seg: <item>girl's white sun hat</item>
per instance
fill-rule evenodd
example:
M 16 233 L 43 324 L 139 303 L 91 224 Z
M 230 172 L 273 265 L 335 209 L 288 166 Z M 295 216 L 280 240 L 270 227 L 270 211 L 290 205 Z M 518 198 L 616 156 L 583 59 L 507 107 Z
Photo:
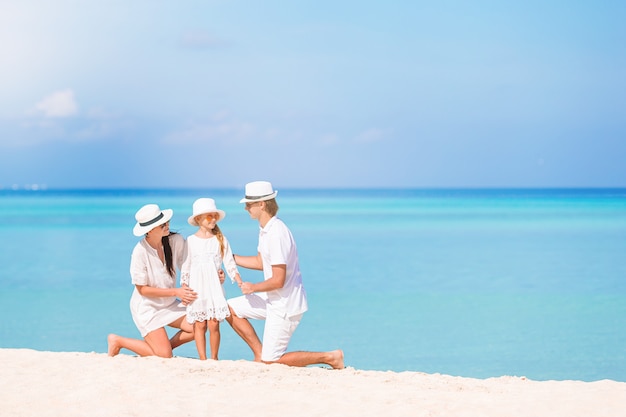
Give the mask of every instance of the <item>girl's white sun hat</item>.
M 219 221 L 225 218 L 226 214 L 223 210 L 217 209 L 216 205 L 214 200 L 210 198 L 198 198 L 193 204 L 193 214 L 188 219 L 188 223 L 193 226 L 199 226 L 195 219 L 195 217 L 201 214 L 212 213 L 218 213 L 219 217 L 218 221 Z

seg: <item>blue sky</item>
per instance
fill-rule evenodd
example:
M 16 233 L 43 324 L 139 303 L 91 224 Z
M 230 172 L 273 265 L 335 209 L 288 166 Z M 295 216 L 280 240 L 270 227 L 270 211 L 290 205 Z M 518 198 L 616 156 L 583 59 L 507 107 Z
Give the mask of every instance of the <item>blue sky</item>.
M 267 179 L 282 187 L 626 187 L 626 3 L 620 1 L 526 1 L 292 1 L 158 1 L 0 0 L 0 188 L 40 184 L 53 188 L 117 187 L 241 187 L 250 180 Z

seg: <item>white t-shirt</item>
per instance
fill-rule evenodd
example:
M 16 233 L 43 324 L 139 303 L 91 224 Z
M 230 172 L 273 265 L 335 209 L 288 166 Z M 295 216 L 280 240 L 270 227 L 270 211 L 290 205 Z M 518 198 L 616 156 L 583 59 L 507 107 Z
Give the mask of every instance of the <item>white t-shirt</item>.
M 268 308 L 284 317 L 290 317 L 302 314 L 308 309 L 306 294 L 302 281 L 296 245 L 291 233 L 283 221 L 274 215 L 264 227 L 260 228 L 258 250 L 262 257 L 264 277 L 266 280 L 272 277 L 272 265 L 286 264 L 286 276 L 283 288 L 267 292 L 269 304 Z

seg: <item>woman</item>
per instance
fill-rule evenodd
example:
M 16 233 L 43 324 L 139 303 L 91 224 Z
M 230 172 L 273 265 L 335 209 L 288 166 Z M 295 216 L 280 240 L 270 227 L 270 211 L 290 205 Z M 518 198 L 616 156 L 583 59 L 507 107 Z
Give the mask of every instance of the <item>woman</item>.
M 193 327 L 185 320 L 186 308 L 179 305 L 178 298 L 186 305 L 197 299 L 196 293 L 187 286 L 176 287 L 177 271 L 182 264 L 185 250 L 185 240 L 180 234 L 170 233 L 169 222 L 173 214 L 171 209 L 161 210 L 157 204 L 148 204 L 139 209 L 135 216 L 137 222 L 133 230 L 135 236 L 145 236 L 135 247 L 132 253 L 130 269 L 132 282 L 135 286 L 130 302 L 130 306 L 133 319 L 144 340 L 123 337 L 112 333 L 108 337 L 108 356 L 116 356 L 123 347 L 141 356 L 173 357 L 173 349 L 193 339 Z M 165 326 L 181 329 L 169 340 Z

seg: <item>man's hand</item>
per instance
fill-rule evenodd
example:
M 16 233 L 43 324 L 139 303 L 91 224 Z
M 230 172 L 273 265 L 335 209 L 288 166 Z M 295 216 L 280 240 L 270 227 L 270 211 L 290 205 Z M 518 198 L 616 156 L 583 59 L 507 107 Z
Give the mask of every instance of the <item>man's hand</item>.
M 252 294 L 254 292 L 253 288 L 253 284 L 249 282 L 242 282 L 240 286 L 241 290 L 244 295 Z

